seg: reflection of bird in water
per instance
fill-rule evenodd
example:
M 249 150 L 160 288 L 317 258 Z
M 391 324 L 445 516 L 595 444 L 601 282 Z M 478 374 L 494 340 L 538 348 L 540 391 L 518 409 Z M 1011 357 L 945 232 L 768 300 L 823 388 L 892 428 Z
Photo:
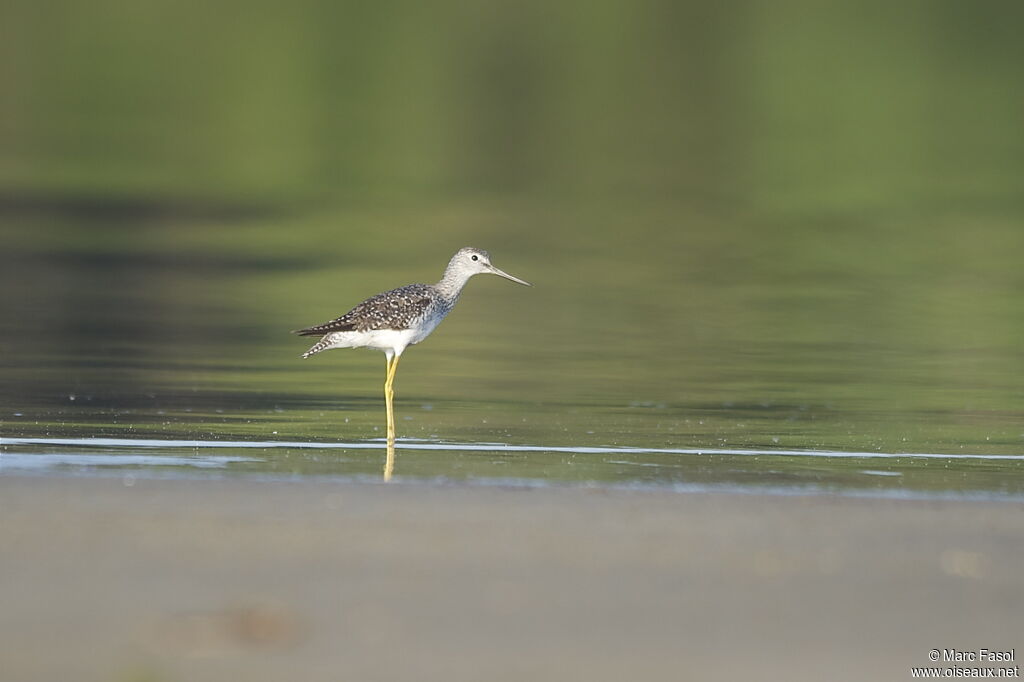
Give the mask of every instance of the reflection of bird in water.
M 294 332 L 304 336 L 323 336 L 302 357 L 307 358 L 322 351 L 337 348 L 367 347 L 382 350 L 386 356 L 386 379 L 384 387 L 387 416 L 387 438 L 389 449 L 393 448 L 395 435 L 393 404 L 393 383 L 400 357 L 406 348 L 425 339 L 454 307 L 467 281 L 474 275 L 486 273 L 495 274 L 524 285 L 529 283 L 510 275 L 491 265 L 489 254 L 483 250 L 467 247 L 459 250 L 451 259 L 441 280 L 435 285 L 413 284 L 379 294 L 364 301 L 339 318 Z

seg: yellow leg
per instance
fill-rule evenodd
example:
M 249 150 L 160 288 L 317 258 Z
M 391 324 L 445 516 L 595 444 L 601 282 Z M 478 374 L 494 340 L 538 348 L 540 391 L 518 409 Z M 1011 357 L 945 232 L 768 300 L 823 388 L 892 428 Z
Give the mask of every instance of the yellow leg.
M 387 365 L 386 379 L 384 387 L 387 417 L 387 440 L 390 446 L 393 446 L 395 438 L 395 424 L 393 406 L 393 383 L 400 357 L 396 355 Z
M 383 479 L 385 482 L 391 480 L 393 474 L 394 468 L 395 449 L 393 444 L 393 440 L 389 440 L 387 445 L 385 465 L 384 466 Z
M 386 372 L 386 379 L 384 387 L 387 417 L 387 438 L 386 445 L 387 449 L 384 470 L 384 480 L 389 481 L 393 475 L 395 451 L 394 447 L 395 439 L 395 425 L 393 405 L 393 383 L 399 360 L 399 355 L 387 361 Z

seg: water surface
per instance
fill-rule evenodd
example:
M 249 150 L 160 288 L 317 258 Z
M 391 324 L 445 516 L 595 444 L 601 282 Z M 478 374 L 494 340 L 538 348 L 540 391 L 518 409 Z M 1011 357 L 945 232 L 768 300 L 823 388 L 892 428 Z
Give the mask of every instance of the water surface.
M 4 89 L 7 99 L 0 135 L 0 474 L 26 472 L 377 477 L 381 464 L 383 354 L 335 350 L 303 361 L 307 341 L 287 332 L 335 317 L 373 293 L 414 281 L 435 282 L 453 251 L 467 244 L 489 249 L 497 266 L 536 284 L 530 290 L 493 277 L 474 278 L 451 317 L 423 344 L 407 351 L 396 380 L 399 443 L 394 480 L 650 486 L 868 494 L 1019 496 L 1024 448 L 1024 270 L 1024 136 L 1020 135 L 1019 4 L 929 2 L 808 10 L 802 3 L 715 5 L 616 2 L 565 4 L 555 13 L 524 3 L 444 7 L 428 18 L 415 2 L 351 15 L 330 2 L 256 11 L 241 27 L 233 13 L 158 6 L 125 17 L 115 6 L 66 3 L 56 24 L 17 2 L 6 14 Z

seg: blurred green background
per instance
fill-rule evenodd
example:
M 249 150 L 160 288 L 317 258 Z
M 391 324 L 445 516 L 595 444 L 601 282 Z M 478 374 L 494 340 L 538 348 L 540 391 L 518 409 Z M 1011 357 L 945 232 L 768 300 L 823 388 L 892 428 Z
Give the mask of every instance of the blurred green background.
M 544 2 L 50 2 L 7 1 L 0 10 L 0 425 L 8 435 L 115 434 L 344 440 L 380 436 L 382 355 L 341 350 L 299 362 L 306 345 L 287 330 L 328 320 L 373 293 L 413 281 L 435 282 L 453 251 L 466 244 L 489 249 L 496 265 L 537 285 L 530 291 L 494 278 L 476 278 L 448 322 L 406 357 L 396 385 L 401 435 L 440 440 L 659 447 L 782 447 L 1019 454 L 1024 444 L 1024 305 L 1024 156 L 1023 5 L 1018 2 Z

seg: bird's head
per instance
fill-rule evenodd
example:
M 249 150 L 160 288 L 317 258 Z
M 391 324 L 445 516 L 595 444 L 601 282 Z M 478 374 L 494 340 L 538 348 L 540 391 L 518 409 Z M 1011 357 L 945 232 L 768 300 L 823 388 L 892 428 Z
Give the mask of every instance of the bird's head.
M 490 261 L 490 257 L 487 251 L 471 247 L 464 247 L 454 255 L 448 269 L 454 268 L 463 273 L 468 277 L 478 274 L 494 274 L 526 286 L 533 286 L 529 283 L 513 276 L 493 266 Z

